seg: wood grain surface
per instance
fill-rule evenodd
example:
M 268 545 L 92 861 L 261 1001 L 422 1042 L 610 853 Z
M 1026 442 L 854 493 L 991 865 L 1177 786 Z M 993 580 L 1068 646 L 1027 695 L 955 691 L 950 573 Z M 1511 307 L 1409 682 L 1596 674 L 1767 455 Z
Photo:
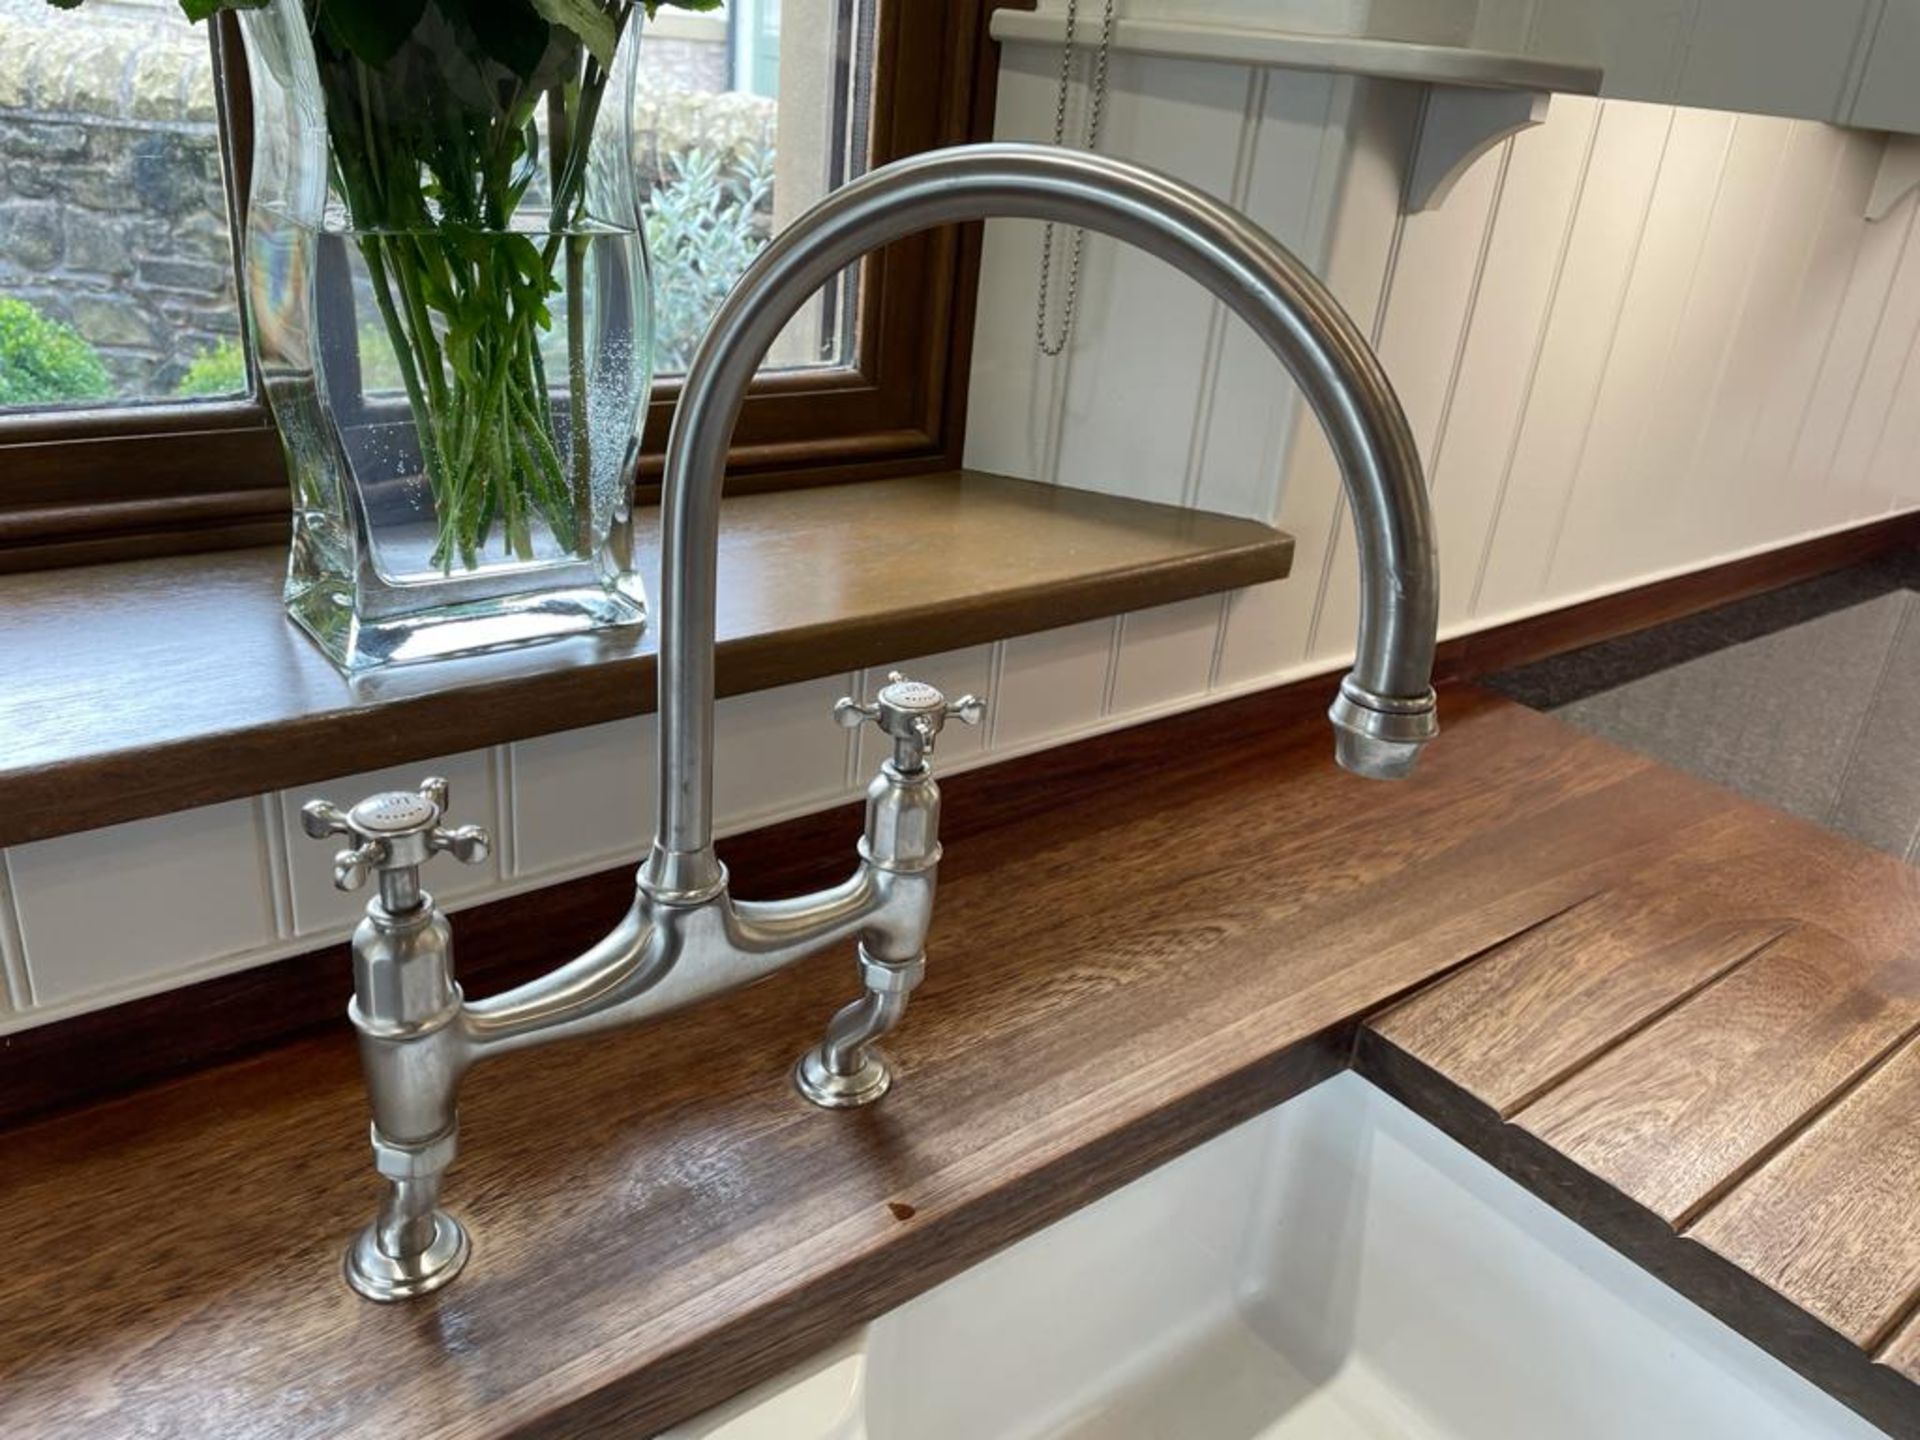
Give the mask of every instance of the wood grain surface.
M 0 700 L 0 718 L 34 759 L 1 757 L 0 846 L 489 743 L 645 712 L 652 704 L 651 645 L 586 640 L 345 683 L 283 622 L 272 602 L 282 561 L 275 548 L 219 556 L 62 570 L 30 578 L 0 578 L 0 662 L 17 681 Z M 761 613 L 722 612 L 721 689 L 729 693 L 1096 616 L 1282 575 L 1291 562 L 1290 538 L 1213 529 L 1220 517 L 1157 518 L 1166 547 L 1111 554 L 1119 523 L 1084 530 L 1010 528 L 1017 542 L 1050 541 L 1031 591 L 993 593 L 996 550 L 989 538 L 976 576 L 952 567 L 939 586 L 910 602 L 884 586 L 884 567 L 828 592 L 804 654 L 785 642 L 794 599 L 818 596 L 806 555 L 844 555 L 850 532 L 916 481 L 730 504 L 730 524 L 753 527 L 758 541 L 787 541 L 784 558 L 805 584 L 753 586 L 742 597 Z M 1915 541 L 1920 517 L 1903 515 L 1443 642 L 1436 657 L 1436 676 L 1465 681 L 1839 567 Z M 98 515 L 75 512 L 72 564 L 100 559 L 102 545 L 171 554 L 165 524 L 146 542 L 94 534 Z M 196 529 L 193 545 L 258 546 L 265 540 L 253 500 L 215 496 L 207 503 L 236 508 L 227 531 Z M 953 471 L 917 483 L 972 482 L 982 530 L 989 530 L 991 478 Z M 834 605 L 878 593 L 882 608 L 835 618 Z M 1102 497 L 1049 490 L 1066 507 L 1103 504 Z M 1105 561 L 1146 567 L 1142 573 L 1081 573 Z M 128 657 L 126 666 L 102 667 L 100 654 Z M 447 740 L 437 750 L 416 740 L 428 732 Z M 0 505 L 0 544 L 9 519 Z
M 1707 918 L 1690 887 L 1714 864 L 1689 855 L 1670 879 L 1672 892 L 1646 882 L 1598 895 L 1558 920 L 1498 947 L 1453 981 L 1422 992 L 1372 1023 L 1380 1035 L 1411 1048 L 1508 1118 L 1632 1032 L 1688 998 L 1782 934 L 1786 926 L 1780 921 Z M 1688 841 L 1706 848 L 1725 835 L 1728 826 L 1709 810 L 1709 817 L 1689 827 Z
M 462 1108 L 464 1150 L 448 1197 L 476 1235 L 471 1272 L 427 1303 L 383 1309 L 356 1301 L 337 1281 L 338 1249 L 375 1194 L 364 1153 L 364 1103 L 346 1035 L 340 1033 L 6 1135 L 0 1199 L 0 1435 L 30 1436 L 641 1435 L 750 1384 L 1020 1236 L 1341 1066 L 1355 1017 L 1596 892 L 1627 857 L 1664 842 L 1687 782 L 1514 707 L 1457 693 L 1447 698 L 1448 742 L 1410 784 L 1375 786 L 1334 771 L 1317 717 L 1233 746 L 1194 746 L 1120 773 L 1065 808 L 1025 794 L 1007 823 L 950 845 L 927 982 L 893 1045 L 903 1080 L 882 1106 L 849 1115 L 813 1111 L 788 1091 L 784 1069 L 853 982 L 851 958 L 831 955 L 659 1027 L 505 1060 L 472 1075 Z
M 339 1032 L 0 1135 L 0 1435 L 178 1437 L 645 1435 L 770 1375 L 1008 1243 L 1356 1060 L 1363 1072 L 1901 1439 L 1920 1434 L 1914 1358 L 1913 1045 L 1894 1022 L 1912 1004 L 1920 919 L 1907 867 L 1492 698 L 1456 689 L 1443 696 L 1444 738 L 1406 785 L 1369 785 L 1332 769 L 1324 726 L 1297 695 L 1253 698 L 1059 757 L 1059 786 L 965 778 L 977 801 L 954 805 L 928 981 L 891 1046 L 903 1078 L 884 1104 L 857 1114 L 817 1113 L 790 1094 L 784 1069 L 853 984 L 850 957 L 831 955 L 655 1027 L 501 1060 L 470 1077 L 448 1202 L 474 1229 L 476 1259 L 454 1287 L 414 1306 L 367 1306 L 337 1281 L 338 1250 L 375 1195 L 364 1153 L 364 1104 L 348 1036 Z M 739 878 L 751 893 L 821 863 L 813 852 Z M 616 918 L 612 894 L 602 915 L 549 914 L 555 936 L 589 933 Z M 1710 1197 L 1688 1237 L 1674 1228 L 1699 1193 Z
M 1521 1127 L 1507 1122 L 1477 1098 L 1364 1025 L 1356 1036 L 1355 1071 L 1646 1271 L 1898 1440 L 1920 1440 L 1920 1386 L 1887 1363 L 1887 1352 L 1874 1356 L 1748 1271 L 1676 1231 L 1663 1219 Z
M 1669 855 L 1646 854 L 1593 899 L 1491 950 L 1370 1020 L 1359 1049 L 1359 1068 L 1569 1213 L 1896 1435 L 1920 1435 L 1920 1206 L 1920 869 L 1703 785 Z
M 0 577 L 0 846 L 652 711 L 655 635 L 572 640 L 344 680 L 280 611 L 281 552 L 256 550 Z M 1291 562 L 1292 540 L 1258 523 L 966 471 L 727 500 L 721 543 L 719 689 L 729 695 L 1284 577 Z M 649 593 L 656 593 L 657 539 L 645 532 L 638 545 Z
M 1920 1299 L 1920 1224 L 1915 1221 L 1916 1199 L 1920 1197 L 1920 1044 L 1910 1040 L 1695 1225 L 1690 1237 L 1749 1271 L 1869 1351 L 1885 1346 Z
M 1914 958 L 1881 964 L 1838 935 L 1815 926 L 1798 926 L 1754 955 L 1750 961 L 1576 1074 L 1518 1115 L 1515 1121 L 1682 1229 L 1748 1173 L 1782 1137 L 1796 1132 L 1912 1028 L 1920 1010 Z

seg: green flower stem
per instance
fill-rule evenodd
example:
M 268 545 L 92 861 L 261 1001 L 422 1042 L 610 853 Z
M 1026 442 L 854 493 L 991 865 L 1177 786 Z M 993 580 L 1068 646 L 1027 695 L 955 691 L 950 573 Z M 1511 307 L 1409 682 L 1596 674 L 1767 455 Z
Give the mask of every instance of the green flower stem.
M 394 302 L 380 246 L 380 236 L 366 236 L 361 239 L 360 248 L 371 278 L 374 295 L 401 371 L 403 385 L 415 416 L 426 416 L 429 411 L 414 361 L 413 352 Z M 433 426 L 423 424 L 418 426 L 423 452 L 423 460 L 432 484 L 437 488 L 442 465 Z
M 549 512 L 560 532 L 560 522 L 570 517 L 558 507 L 565 507 L 568 497 L 566 472 L 552 444 L 539 402 L 544 391 L 544 380 L 539 380 L 541 389 L 531 396 L 519 387 L 510 392 L 510 401 L 518 408 L 519 435 L 526 444 L 533 464 L 532 472 L 549 498 Z M 539 369 L 538 348 L 530 343 L 529 347 L 537 374 Z
M 571 446 L 575 548 L 583 555 L 590 553 L 592 529 L 592 463 L 583 321 L 581 314 L 584 280 L 585 236 L 569 236 L 566 246 L 567 285 L 566 290 L 570 438 Z

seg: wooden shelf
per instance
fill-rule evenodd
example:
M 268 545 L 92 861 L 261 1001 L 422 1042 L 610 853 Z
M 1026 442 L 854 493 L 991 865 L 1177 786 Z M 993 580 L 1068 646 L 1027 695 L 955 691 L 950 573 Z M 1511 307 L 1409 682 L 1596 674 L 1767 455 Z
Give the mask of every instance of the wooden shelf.
M 259 549 L 0 577 L 0 846 L 650 712 L 654 707 L 654 633 L 567 641 L 343 679 L 284 617 L 278 597 L 283 554 Z M 721 694 L 741 693 L 1279 579 L 1291 566 L 1291 537 L 1258 523 L 966 471 L 727 499 L 723 516 L 718 683 Z M 649 595 L 658 595 L 656 518 L 642 521 L 642 567 Z
M 1599 92 L 1603 72 L 1594 67 L 1556 63 L 1503 52 L 1360 37 L 1318 35 L 1242 25 L 1210 24 L 1190 21 L 1122 17 L 1115 21 L 1113 46 L 1120 51 L 1177 58 L 1216 60 L 1240 64 L 1311 70 L 1466 87 L 1590 94 Z M 1044 43 L 1059 46 L 1065 39 L 1065 17 L 1059 13 L 1001 9 L 990 20 L 993 39 L 1006 43 Z M 1078 44 L 1087 45 L 1097 40 L 1099 24 L 1087 20 L 1078 27 Z

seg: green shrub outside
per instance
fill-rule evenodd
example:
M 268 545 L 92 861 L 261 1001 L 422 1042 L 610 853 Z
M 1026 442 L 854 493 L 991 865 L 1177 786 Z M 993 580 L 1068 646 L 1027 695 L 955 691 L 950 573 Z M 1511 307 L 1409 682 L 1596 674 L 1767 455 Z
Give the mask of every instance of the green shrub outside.
M 702 145 L 670 158 L 668 171 L 654 188 L 644 211 L 654 286 L 654 362 L 657 373 L 684 373 L 715 310 L 767 242 L 757 223 L 761 211 L 769 204 L 774 182 L 774 149 L 767 145 L 749 145 L 730 155 Z
M 214 347 L 195 358 L 175 387 L 176 396 L 184 398 L 230 396 L 246 393 L 248 386 L 245 352 L 236 339 L 222 338 Z
M 17 298 L 0 297 L 0 408 L 58 404 L 109 398 L 114 392 L 113 381 L 94 348 L 73 327 L 47 317 L 30 304 Z

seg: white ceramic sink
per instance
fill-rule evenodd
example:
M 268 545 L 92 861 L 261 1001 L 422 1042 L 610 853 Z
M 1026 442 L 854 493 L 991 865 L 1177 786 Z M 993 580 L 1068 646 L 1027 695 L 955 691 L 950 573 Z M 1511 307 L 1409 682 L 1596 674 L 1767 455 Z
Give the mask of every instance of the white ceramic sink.
M 1241 1127 L 890 1313 L 828 1355 L 672 1434 L 669 1440 L 1548 1440 L 1853 1440 L 1881 1433 L 1357 1077 L 1345 1074 Z

